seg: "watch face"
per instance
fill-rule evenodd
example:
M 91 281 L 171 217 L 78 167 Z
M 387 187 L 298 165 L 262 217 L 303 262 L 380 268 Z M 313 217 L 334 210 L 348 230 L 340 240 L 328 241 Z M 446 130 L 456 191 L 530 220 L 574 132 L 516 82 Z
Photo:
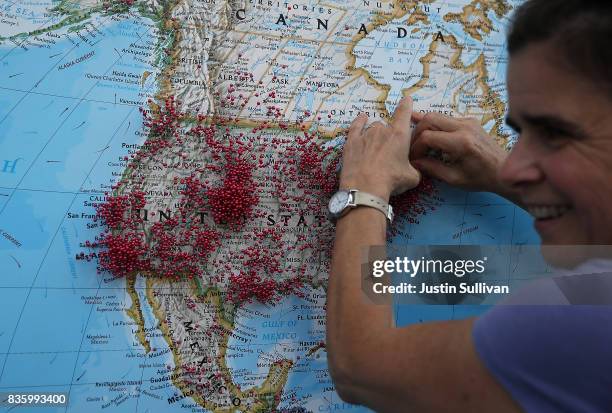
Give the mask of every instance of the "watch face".
M 344 209 L 347 205 L 349 200 L 349 191 L 337 191 L 332 197 L 329 202 L 328 208 L 331 214 L 336 215 L 340 214 Z

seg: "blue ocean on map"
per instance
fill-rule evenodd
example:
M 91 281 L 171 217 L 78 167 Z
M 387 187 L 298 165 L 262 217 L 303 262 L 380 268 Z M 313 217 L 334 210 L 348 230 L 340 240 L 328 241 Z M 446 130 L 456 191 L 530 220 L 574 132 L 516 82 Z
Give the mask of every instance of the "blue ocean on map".
M 94 210 L 92 206 L 122 173 L 120 158 L 127 155 L 126 145 L 143 143 L 144 137 L 140 134 L 142 118 L 137 105 L 120 102 L 142 102 L 156 91 L 154 79 L 158 70 L 153 64 L 123 51 L 136 41 L 156 43 L 151 22 L 141 19 L 110 19 L 97 19 L 98 31 L 85 42 L 65 30 L 56 33 L 55 43 L 48 48 L 29 47 L 25 50 L 10 44 L 0 45 L 0 232 L 0 263 L 1 273 L 0 303 L 3 319 L 0 334 L 0 390 L 69 392 L 69 411 L 82 412 L 112 406 L 115 412 L 152 411 L 154 405 L 177 392 L 172 386 L 149 393 L 150 380 L 169 364 L 168 350 L 162 340 L 151 339 L 157 350 L 146 356 L 143 348 L 134 342 L 131 327 L 123 309 L 131 304 L 121 280 L 112 281 L 96 273 L 95 263 L 74 260 L 76 254 L 83 251 L 81 241 L 94 238 L 100 229 L 90 220 Z M 118 77 L 112 72 L 141 73 L 146 70 L 152 73 L 148 81 L 119 85 L 102 77 Z M 152 315 L 145 312 L 145 320 L 153 326 Z M 44 411 L 65 411 L 63 407 Z
M 247 305 L 248 313 L 239 311 L 236 323 L 243 329 L 256 333 L 247 345 L 236 339 L 230 339 L 226 356 L 228 366 L 234 370 L 233 378 L 236 383 L 244 387 L 261 384 L 264 380 L 271 362 L 282 359 L 289 359 L 295 362 L 286 385 L 286 390 L 281 397 L 280 409 L 300 406 L 311 412 L 351 411 L 360 412 L 371 412 L 364 407 L 351 405 L 342 401 L 335 392 L 328 373 L 326 352 L 317 345 L 325 341 L 324 308 L 324 292 L 320 290 L 310 291 L 309 299 L 290 297 L 275 306 L 267 306 L 257 303 Z M 315 301 L 310 297 L 318 297 Z

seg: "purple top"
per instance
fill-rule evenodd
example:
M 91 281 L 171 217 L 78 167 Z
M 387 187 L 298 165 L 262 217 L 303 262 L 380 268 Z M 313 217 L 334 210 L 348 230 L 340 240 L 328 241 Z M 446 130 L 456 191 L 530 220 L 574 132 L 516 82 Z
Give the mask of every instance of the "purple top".
M 546 300 L 548 305 L 498 305 L 476 320 L 473 330 L 473 338 L 477 353 L 490 372 L 526 412 L 612 412 L 612 288 L 612 274 L 599 274 L 594 276 L 562 277 L 553 281 L 556 291 L 552 291 L 550 296 L 563 296 L 565 303 L 550 306 L 550 300 Z M 513 297 L 510 301 L 520 302 L 520 298 Z M 599 305 L 567 305 L 587 303 Z

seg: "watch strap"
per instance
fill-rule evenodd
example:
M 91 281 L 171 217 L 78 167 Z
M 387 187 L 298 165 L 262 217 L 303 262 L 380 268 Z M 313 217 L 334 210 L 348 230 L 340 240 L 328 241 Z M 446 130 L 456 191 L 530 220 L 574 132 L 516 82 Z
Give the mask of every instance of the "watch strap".
M 379 197 L 362 191 L 356 190 L 349 190 L 352 195 L 352 206 L 365 206 L 374 208 L 382 212 L 387 218 L 391 222 L 393 221 L 394 215 L 392 207 L 386 201 Z

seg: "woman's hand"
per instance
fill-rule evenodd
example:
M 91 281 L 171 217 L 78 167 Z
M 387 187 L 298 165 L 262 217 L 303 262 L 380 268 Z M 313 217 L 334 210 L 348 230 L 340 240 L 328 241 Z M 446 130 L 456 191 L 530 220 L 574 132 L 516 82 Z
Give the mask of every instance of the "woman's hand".
M 342 169 L 340 180 L 340 187 L 344 189 L 356 189 L 376 195 L 388 201 L 391 194 L 397 194 L 416 187 L 420 181 L 420 173 L 409 163 L 409 157 L 411 142 L 411 132 L 412 99 L 408 97 L 402 99 L 396 109 L 392 120 L 388 126 L 380 122 L 376 122 L 364 129 L 368 119 L 367 115 L 361 113 L 351 125 L 343 151 Z
M 423 172 L 435 178 L 454 186 L 469 190 L 495 192 L 504 196 L 509 195 L 507 190 L 503 187 L 497 177 L 498 172 L 508 153 L 496 143 L 483 129 L 477 120 L 469 118 L 454 118 L 437 113 L 414 114 L 413 119 L 418 122 L 414 135 L 414 141 L 410 157 L 414 166 Z

